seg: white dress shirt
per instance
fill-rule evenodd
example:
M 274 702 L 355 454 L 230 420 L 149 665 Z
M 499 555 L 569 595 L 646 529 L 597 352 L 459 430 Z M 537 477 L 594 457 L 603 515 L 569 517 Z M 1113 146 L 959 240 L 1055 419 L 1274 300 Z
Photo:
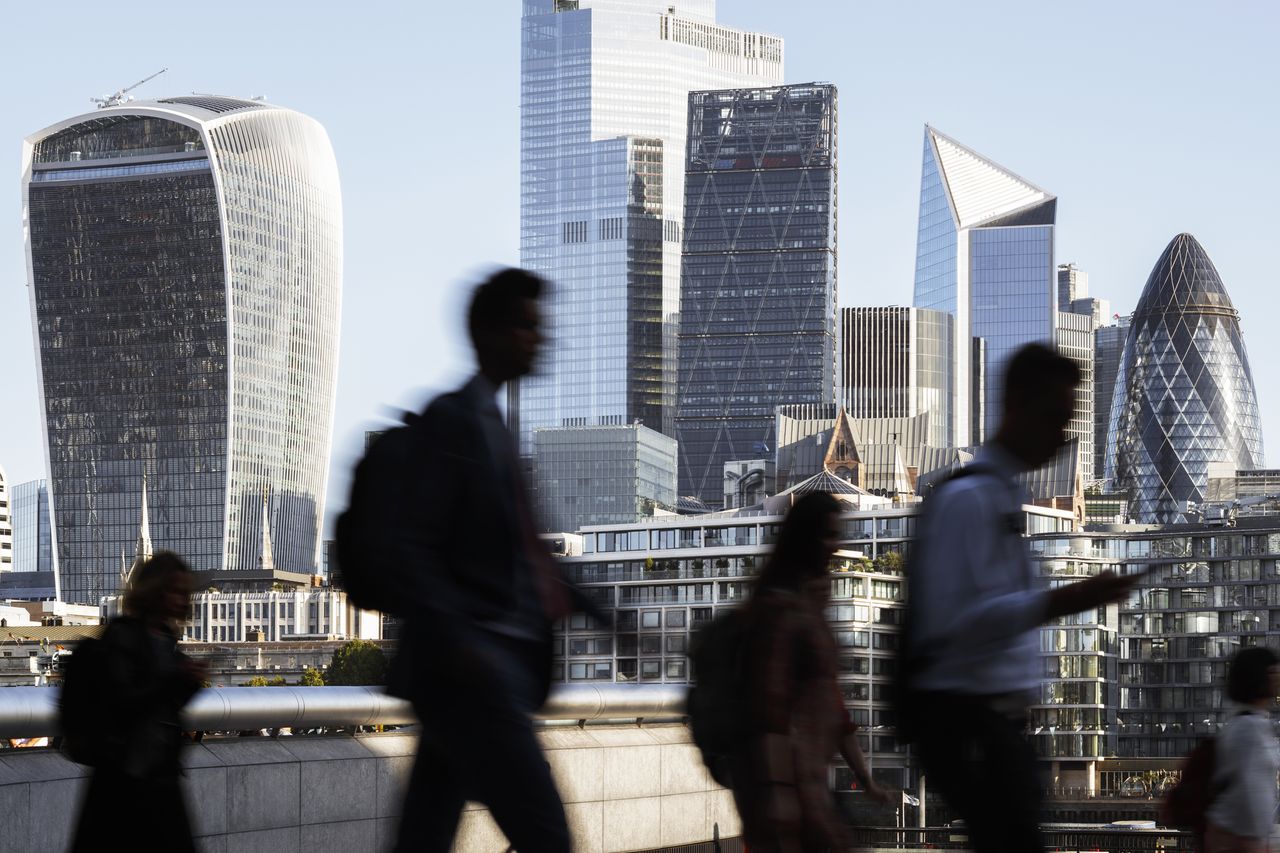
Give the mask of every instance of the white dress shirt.
M 1207 819 L 1221 828 L 1245 837 L 1267 839 L 1271 835 L 1277 808 L 1277 773 L 1280 769 L 1280 750 L 1269 715 L 1261 710 L 1251 709 L 1244 713 L 1231 717 L 1216 738 L 1214 768 L 1210 789 L 1217 792 L 1206 813 Z
M 1023 470 L 1016 459 L 997 445 L 987 444 L 975 456 L 973 473 L 942 484 L 930 498 L 924 528 L 918 532 L 916 557 L 911 561 L 912 628 L 913 646 L 923 652 L 923 664 L 913 681 L 915 689 L 985 696 L 1031 692 L 1040 682 L 1038 628 L 1046 618 L 1049 592 L 1036 579 L 1023 535 L 1025 493 L 1013 478 Z

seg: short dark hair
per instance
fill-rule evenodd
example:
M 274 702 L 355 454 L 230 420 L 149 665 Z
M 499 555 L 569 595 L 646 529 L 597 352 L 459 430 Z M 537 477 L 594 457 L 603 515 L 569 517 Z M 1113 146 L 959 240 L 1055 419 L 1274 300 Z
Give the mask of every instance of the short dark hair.
M 537 300 L 546 288 L 546 281 L 539 276 L 521 268 L 504 268 L 492 274 L 474 289 L 468 312 L 468 331 L 473 345 L 478 345 L 480 337 L 484 332 L 507 329 L 512 325 L 517 315 L 517 306 L 525 300 Z
M 1227 691 L 1229 698 L 1239 703 L 1247 704 L 1271 696 L 1270 668 L 1280 662 L 1280 658 L 1272 649 L 1262 646 L 1253 646 L 1241 650 L 1234 656 L 1229 665 L 1227 681 Z
M 158 551 L 153 556 L 138 564 L 131 570 L 123 600 L 122 608 L 126 614 L 144 619 L 150 619 L 156 615 L 175 576 L 182 575 L 191 576 L 191 570 L 188 564 L 178 555 L 170 551 Z
M 1010 359 L 1005 369 L 1003 392 L 1006 408 L 1011 400 L 1023 402 L 1044 399 L 1047 393 L 1068 386 L 1073 388 L 1081 382 L 1081 371 L 1073 361 L 1050 347 L 1040 343 L 1030 343 L 1019 348 Z

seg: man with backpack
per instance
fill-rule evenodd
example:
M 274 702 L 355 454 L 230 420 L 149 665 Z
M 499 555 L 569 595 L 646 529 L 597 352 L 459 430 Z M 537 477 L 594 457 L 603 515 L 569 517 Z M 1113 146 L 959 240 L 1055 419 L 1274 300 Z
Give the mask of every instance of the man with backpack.
M 995 438 L 983 447 L 969 467 L 940 484 L 926 500 L 908 573 L 909 595 L 901 666 L 900 727 L 917 744 L 927 778 L 964 820 L 975 853 L 1039 853 L 1045 849 L 1038 825 L 1041 799 L 1036 756 L 1024 730 L 1028 708 L 1040 683 L 1038 627 L 1059 617 L 1098 607 L 1126 596 L 1138 578 L 1106 572 L 1084 581 L 1046 590 L 1038 586 L 1023 534 L 1025 495 L 1015 477 L 1048 462 L 1064 443 L 1080 373 L 1073 362 L 1041 344 L 1028 344 L 1013 354 L 1006 369 L 1002 418 Z
M 572 591 L 538 538 L 520 470 L 517 443 L 504 424 L 495 399 L 504 384 L 530 373 L 543 339 L 537 302 L 546 284 L 539 277 L 519 269 L 501 269 L 474 290 L 467 326 L 478 359 L 478 372 L 463 388 L 436 398 L 408 427 L 401 428 L 380 456 L 396 460 L 395 469 L 379 479 L 370 468 L 366 485 L 391 478 L 386 512 L 395 516 L 386 568 L 400 585 L 393 607 L 405 619 L 400 646 L 389 676 L 389 692 L 412 701 L 424 729 L 401 820 L 397 851 L 449 851 L 465 800 L 484 803 L 514 849 L 568 853 L 570 840 L 563 807 L 529 717 L 546 699 L 550 683 L 552 622 L 570 613 Z M 352 504 L 361 492 L 362 469 L 358 469 Z M 373 466 L 377 444 L 365 460 Z

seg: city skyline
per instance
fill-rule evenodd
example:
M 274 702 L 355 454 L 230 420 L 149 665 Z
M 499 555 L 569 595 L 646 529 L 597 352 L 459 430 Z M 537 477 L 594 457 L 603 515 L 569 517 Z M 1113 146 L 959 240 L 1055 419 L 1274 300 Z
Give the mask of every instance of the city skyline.
M 1275 196 L 1277 176 L 1249 168 L 1252 147 L 1277 121 L 1255 106 L 1266 102 L 1264 80 L 1276 78 L 1276 60 L 1262 41 L 1278 18 L 1261 4 L 1207 21 L 1168 13 L 1166 5 L 1144 4 L 1118 9 L 1097 4 L 1053 13 L 991 3 L 998 15 L 939 9 L 922 21 L 908 10 L 851 11 L 833 4 L 795 3 L 784 15 L 773 3 L 720 1 L 716 14 L 739 28 L 772 33 L 787 40 L 787 82 L 827 80 L 841 88 L 844 116 L 841 305 L 910 304 L 921 124 L 928 121 L 1002 163 L 1010 163 L 1060 195 L 1056 259 L 1090 271 L 1091 290 L 1123 314 L 1133 310 L 1150 264 L 1171 233 L 1190 230 L 1211 246 L 1259 364 L 1280 357 L 1280 341 L 1259 333 L 1270 310 L 1267 200 Z M 489 8 L 442 10 L 440 22 L 458 37 L 428 54 L 418 50 L 413 21 L 371 16 L 300 21 L 286 10 L 232 5 L 226 18 L 206 22 L 207 46 L 197 45 L 166 75 L 137 92 L 152 97 L 190 91 L 259 94 L 314 116 L 330 129 L 347 193 L 347 279 L 361 284 L 346 304 L 330 507 L 345 500 L 345 477 L 365 426 L 377 421 L 383 406 L 417 405 L 428 392 L 464 379 L 469 367 L 460 320 L 464 292 L 491 263 L 514 263 L 518 255 L 518 9 L 496 23 Z M 165 7 L 165 15 L 97 15 L 80 33 L 61 33 L 66 61 L 24 84 L 0 119 L 0 142 L 9 139 L 15 168 L 20 138 L 78 109 L 84 97 L 131 83 L 173 60 L 143 50 L 103 52 L 102 43 L 131 32 L 140 44 L 161 44 L 195 19 Z M 17 178 L 9 188 L 8 238 L 0 234 L 0 345 L 5 366 L 0 394 L 9 404 L 0 438 L 0 459 L 16 483 L 44 477 L 29 311 L 23 281 Z M 461 69 L 471 75 L 471 93 L 444 92 L 440 108 L 475 122 L 483 114 L 491 132 L 469 135 L 465 159 L 456 150 L 462 129 L 438 133 L 439 116 L 405 115 L 401 133 L 419 142 L 398 181 L 387 181 L 381 134 L 387 102 L 424 98 L 422 80 L 449 79 Z M 33 10 L 15 9 L 5 68 L 17 80 L 22 68 L 36 67 L 43 48 L 18 37 L 39 24 Z M 956 97 L 963 79 L 983 79 L 1013 60 L 1026 71 L 979 98 Z M 248 13 L 263 36 L 288 43 L 269 57 L 244 45 L 236 20 Z M 1034 30 L 1081 47 L 1079 62 L 1043 63 L 1044 40 L 1025 37 Z M 354 74 L 325 59 L 336 45 L 362 59 L 376 59 L 367 73 Z M 1280 401 L 1280 387 L 1261 374 L 1259 392 L 1263 421 Z M 1157 45 L 1194 40 L 1207 50 L 1173 57 Z M 1164 119 L 1193 103 L 1196 113 L 1171 133 Z M 381 45 L 376 57 L 354 44 L 361 37 Z M 1151 35 L 1139 45 L 1123 34 L 1139 29 Z M 233 63 L 214 45 L 235 44 Z M 1055 135 L 1059 123 L 1068 121 L 1073 133 Z

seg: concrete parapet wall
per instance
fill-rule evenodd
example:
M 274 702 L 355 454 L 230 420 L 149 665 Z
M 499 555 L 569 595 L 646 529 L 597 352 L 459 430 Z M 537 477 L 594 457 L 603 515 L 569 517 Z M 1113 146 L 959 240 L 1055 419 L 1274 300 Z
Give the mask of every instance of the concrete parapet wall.
M 201 851 L 221 853 L 353 853 L 391 850 L 418 740 L 408 732 L 354 736 L 213 739 L 184 751 L 188 800 Z M 689 844 L 740 833 L 732 796 L 711 781 L 683 724 L 648 725 L 548 726 L 540 734 L 562 795 L 577 850 L 587 853 L 608 853 Z M 0 810 L 6 828 L 0 834 L 0 853 L 61 853 L 68 845 L 87 771 L 51 750 L 13 750 L 0 753 Z M 462 817 L 456 850 L 501 853 L 508 845 L 484 808 L 470 803 Z M 121 815 L 121 821 L 144 817 Z

